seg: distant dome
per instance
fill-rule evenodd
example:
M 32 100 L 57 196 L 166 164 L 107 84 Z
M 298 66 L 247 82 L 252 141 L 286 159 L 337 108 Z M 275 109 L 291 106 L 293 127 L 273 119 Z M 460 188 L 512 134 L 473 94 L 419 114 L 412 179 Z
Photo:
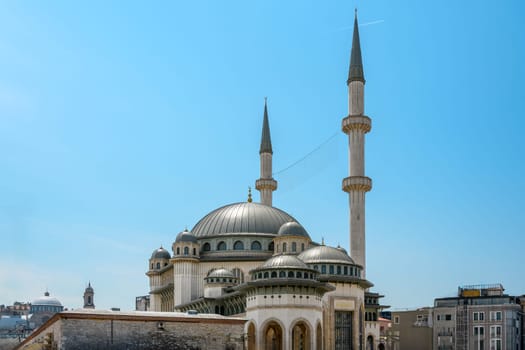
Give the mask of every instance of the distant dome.
M 277 255 L 267 260 L 261 267 L 261 269 L 268 268 L 293 268 L 310 269 L 303 261 L 299 260 L 296 256 L 292 255 Z
M 152 259 L 170 259 L 171 257 L 169 252 L 161 246 L 161 247 L 153 251 L 151 258 Z
M 213 271 L 209 273 L 208 278 L 219 278 L 217 277 L 224 278 L 236 278 L 234 274 L 229 270 L 224 268 L 218 268 L 220 269 L 213 270 Z
M 196 243 L 197 241 L 197 240 L 194 234 L 186 229 L 184 231 L 180 232 L 177 236 L 175 241 L 176 243 L 181 242 L 191 242 Z
M 193 234 L 198 238 L 211 237 L 220 235 L 251 234 L 269 234 L 276 235 L 283 224 L 289 222 L 297 222 L 294 218 L 285 212 L 274 207 L 252 202 L 242 202 L 224 206 L 211 212 L 201 219 L 192 229 Z
M 306 238 L 310 239 L 310 237 L 306 230 L 297 222 L 287 222 L 280 227 L 278 232 L 278 236 L 297 236 L 306 237 Z
M 44 296 L 36 299 L 31 303 L 32 307 L 37 306 L 53 306 L 62 307 L 62 305 L 60 301 L 54 297 L 51 297 L 47 291 Z
M 336 263 L 355 264 L 354 262 L 344 249 L 340 248 L 336 248 L 323 245 L 319 245 L 321 246 L 312 247 L 298 255 L 298 258 L 302 260 L 305 264 L 320 263 Z

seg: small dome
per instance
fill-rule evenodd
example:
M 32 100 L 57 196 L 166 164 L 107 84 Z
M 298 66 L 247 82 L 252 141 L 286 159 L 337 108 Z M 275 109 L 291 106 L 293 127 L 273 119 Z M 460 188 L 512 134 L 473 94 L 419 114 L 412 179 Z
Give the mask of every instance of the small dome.
M 185 230 L 179 233 L 176 238 L 175 243 L 184 242 L 191 242 L 196 243 L 197 241 L 196 237 L 190 232 L 186 229 Z
M 310 269 L 303 261 L 299 260 L 296 256 L 292 255 L 277 255 L 267 260 L 261 267 L 262 268 L 293 268 Z
M 45 295 L 34 300 L 31 305 L 34 306 L 55 306 L 62 307 L 62 306 L 61 302 L 57 299 L 49 295 L 49 292 L 46 292 Z
M 151 258 L 152 259 L 170 259 L 171 257 L 169 252 L 161 246 L 161 247 L 153 251 Z
M 278 236 L 299 236 L 304 237 L 310 239 L 310 237 L 306 230 L 303 227 L 303 226 L 296 222 L 287 222 L 280 227 L 278 232 Z
M 298 258 L 307 264 L 318 263 L 334 263 L 355 264 L 354 262 L 344 249 L 340 248 L 336 248 L 323 245 L 313 247 L 305 251 L 298 255 Z
M 229 270 L 224 268 L 218 268 L 220 269 L 213 270 L 213 271 L 209 273 L 208 278 L 236 278 L 234 274 Z

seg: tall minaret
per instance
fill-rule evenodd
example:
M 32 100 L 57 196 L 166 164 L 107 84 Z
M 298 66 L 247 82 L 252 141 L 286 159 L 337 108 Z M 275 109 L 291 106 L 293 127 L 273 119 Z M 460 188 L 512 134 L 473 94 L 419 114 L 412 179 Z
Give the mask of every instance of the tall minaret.
M 94 301 L 94 290 L 89 281 L 88 285 L 85 290 L 84 295 L 84 308 L 89 309 L 93 309 L 95 308 Z
M 364 86 L 365 82 L 363 70 L 359 36 L 357 16 L 357 11 L 356 9 L 349 73 L 347 82 L 349 93 L 349 115 L 342 120 L 342 129 L 349 137 L 349 177 L 345 178 L 342 183 L 343 190 L 349 194 L 350 214 L 350 244 L 351 256 L 356 263 L 363 266 L 363 279 L 366 270 L 365 245 L 365 193 L 369 191 L 372 187 L 372 183 L 371 179 L 365 176 L 365 163 L 364 154 L 365 134 L 371 130 L 371 119 L 364 115 Z
M 267 104 L 266 97 L 265 99 L 264 112 L 262 134 L 259 155 L 260 153 L 260 178 L 256 182 L 256 189 L 261 193 L 261 203 L 272 207 L 272 192 L 277 189 L 277 181 L 272 178 L 272 158 L 273 154 L 271 141 L 269 124 L 268 119 Z

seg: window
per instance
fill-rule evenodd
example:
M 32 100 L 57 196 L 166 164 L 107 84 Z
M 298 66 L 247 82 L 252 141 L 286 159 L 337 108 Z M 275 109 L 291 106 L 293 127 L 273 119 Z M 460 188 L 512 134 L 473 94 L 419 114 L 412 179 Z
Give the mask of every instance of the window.
M 500 338 L 502 333 L 502 327 L 498 325 L 496 326 L 491 326 L 490 329 L 490 337 L 493 338 Z
M 502 343 L 501 339 L 491 339 L 490 344 L 490 350 L 502 350 Z
M 184 255 L 189 255 L 189 248 L 188 247 L 184 247 Z
M 251 245 L 251 250 L 261 250 L 261 245 L 259 241 L 253 241 Z
M 484 326 L 474 326 L 474 336 L 476 336 L 483 337 L 484 333 Z
M 400 316 L 394 316 L 394 324 L 399 324 L 400 322 Z
M 287 244 L 285 243 L 283 243 L 283 252 L 287 252 Z
M 335 350 L 352 349 L 353 329 L 353 313 L 346 311 L 335 311 L 335 346 Z
M 334 267 L 335 266 L 331 265 L 329 267 L 329 272 L 330 274 L 334 274 Z
M 177 255 L 180 255 L 180 247 L 177 247 L 176 252 Z
M 236 241 L 234 244 L 234 245 L 233 249 L 236 250 L 244 250 L 244 245 L 242 241 Z
M 451 321 L 452 319 L 452 315 L 450 314 L 446 314 L 445 317 L 446 322 L 447 321 Z
M 226 250 L 227 248 L 226 243 L 222 241 L 220 242 L 219 242 L 217 246 L 217 250 Z
M 305 244 L 303 243 L 301 243 L 301 251 L 304 251 L 305 249 Z
M 156 267 L 158 269 L 160 269 L 160 264 L 161 263 L 157 262 Z
M 205 243 L 203 246 L 203 251 L 210 251 L 211 249 L 211 247 L 209 243 Z
M 474 312 L 473 315 L 473 320 L 476 321 L 484 321 L 484 312 Z
M 269 251 L 274 251 L 274 243 L 273 241 L 269 243 L 268 248 Z
M 348 275 L 348 267 L 346 266 L 344 266 L 344 275 Z
M 296 242 L 292 242 L 292 247 L 291 245 L 292 252 L 296 252 L 297 250 L 297 246 Z
M 341 266 L 337 266 L 337 274 L 340 275 L 341 273 Z
M 301 272 L 297 272 L 296 275 L 297 278 L 302 278 L 302 273 Z
M 293 271 L 289 271 L 288 273 L 288 277 L 290 278 L 294 278 L 294 272 Z
M 278 277 L 277 276 L 277 272 L 275 271 L 274 271 L 271 273 L 271 277 L 274 278 Z
M 281 278 L 285 278 L 286 276 L 286 272 L 284 271 L 280 271 L 279 274 L 280 279 Z
M 193 248 L 193 255 L 196 255 L 196 248 Z
M 501 321 L 502 319 L 502 312 L 500 311 L 491 311 L 490 314 L 490 320 L 493 321 Z
M 322 265 L 321 268 L 321 272 L 322 274 L 326 274 L 326 265 Z

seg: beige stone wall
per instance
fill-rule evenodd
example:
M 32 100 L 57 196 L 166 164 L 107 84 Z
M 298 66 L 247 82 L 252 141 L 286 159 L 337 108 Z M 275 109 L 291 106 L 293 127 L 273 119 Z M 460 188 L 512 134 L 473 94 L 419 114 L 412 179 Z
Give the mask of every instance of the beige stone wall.
M 107 318 L 70 318 L 66 316 L 59 319 L 47 326 L 34 337 L 23 344 L 19 349 L 28 350 L 44 342 L 45 337 L 50 332 L 54 333 L 54 339 L 57 350 L 136 349 L 199 349 L 222 350 L 226 349 L 239 350 L 243 348 L 242 336 L 245 322 L 215 319 L 211 320 L 193 319 L 186 321 L 174 321 L 167 318 L 131 319 Z

